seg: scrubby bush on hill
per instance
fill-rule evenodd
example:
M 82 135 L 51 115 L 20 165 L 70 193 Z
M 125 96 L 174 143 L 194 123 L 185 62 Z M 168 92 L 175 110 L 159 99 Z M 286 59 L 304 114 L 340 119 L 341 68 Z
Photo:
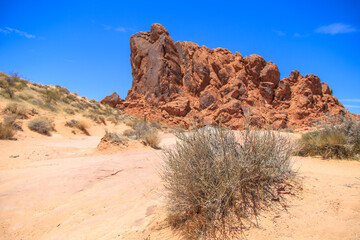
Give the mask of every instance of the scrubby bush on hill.
M 345 159 L 350 159 L 348 158 L 356 159 L 360 159 L 360 121 L 353 119 L 349 117 L 340 116 L 336 117 L 333 116 L 329 124 L 324 124 L 317 130 L 313 131 L 303 134 L 301 139 L 299 140 L 299 144 L 301 148 L 298 154 L 301 156 L 314 156 L 319 155 L 326 159 L 332 158 Z
M 80 120 L 80 121 L 73 119 L 71 121 L 67 121 L 65 125 L 66 126 L 73 128 L 76 128 L 80 130 L 85 134 L 89 136 L 90 136 L 90 135 L 87 129 L 89 126 L 89 124 L 84 120 Z
M 37 132 L 41 134 L 50 136 L 51 135 L 51 131 L 52 131 L 56 130 L 54 128 L 53 121 L 45 117 L 38 117 L 28 122 L 28 126 L 30 130 Z
M 10 103 L 4 108 L 3 112 L 7 114 L 14 114 L 18 116 L 19 118 L 24 119 L 28 118 L 29 111 L 23 106 L 16 103 Z
M 165 186 L 168 206 L 168 220 L 171 225 L 183 230 L 186 238 L 197 239 L 208 239 L 213 238 L 226 239 L 233 234 L 241 232 L 242 220 L 254 215 L 263 207 L 269 205 L 278 195 L 277 191 L 278 186 L 286 182 L 292 175 L 290 163 L 290 158 L 294 150 L 294 146 L 291 139 L 278 133 L 269 131 L 253 131 L 248 129 L 240 133 L 239 143 L 232 131 L 219 127 L 206 127 L 188 132 L 177 133 L 177 142 L 174 148 L 164 149 L 164 165 L 161 174 Z

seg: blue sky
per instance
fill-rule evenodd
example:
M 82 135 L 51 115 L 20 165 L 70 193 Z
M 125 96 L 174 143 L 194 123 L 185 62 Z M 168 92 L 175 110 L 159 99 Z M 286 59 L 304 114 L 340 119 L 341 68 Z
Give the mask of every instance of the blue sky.
M 20 1 L 0 0 L 0 72 L 17 72 L 24 78 L 45 84 L 61 85 L 80 95 L 99 100 L 115 91 L 124 99 L 132 83 L 129 40 L 130 36 L 139 31 L 148 31 L 152 23 L 159 22 L 167 28 L 174 41 L 191 41 L 210 48 L 223 47 L 233 52 L 238 51 L 244 56 L 254 54 L 262 55 L 267 61 L 271 60 L 280 68 L 281 78 L 288 76 L 291 71 L 297 69 L 303 74 L 316 74 L 333 89 L 334 95 L 352 112 L 360 114 L 360 1 L 212 1 L 65 1 Z

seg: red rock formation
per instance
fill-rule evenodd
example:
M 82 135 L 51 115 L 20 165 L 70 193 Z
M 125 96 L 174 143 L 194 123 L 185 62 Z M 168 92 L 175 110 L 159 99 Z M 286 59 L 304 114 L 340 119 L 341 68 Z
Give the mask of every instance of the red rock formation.
M 110 106 L 115 108 L 119 103 L 123 101 L 115 91 L 114 93 L 110 95 L 105 97 L 105 98 L 100 101 L 100 103 L 109 105 Z
M 124 102 L 120 104 L 122 109 L 131 114 L 141 117 L 147 116 L 147 119 L 165 122 L 171 125 L 182 125 L 189 128 L 194 124 L 213 124 L 221 122 L 226 125 L 235 128 L 243 127 L 246 118 L 251 118 L 251 123 L 260 127 L 268 123 L 275 128 L 298 127 L 309 126 L 315 120 L 323 117 L 324 113 L 339 114 L 348 113 L 332 94 L 332 90 L 315 75 L 307 75 L 303 76 L 297 71 L 291 72 L 290 76 L 280 80 L 280 73 L 276 65 L 255 54 L 245 57 L 237 52 L 233 54 L 229 50 L 220 48 L 212 49 L 189 42 L 174 42 L 165 28 L 159 24 L 152 24 L 150 32 L 140 32 L 132 35 L 130 40 L 133 83 Z

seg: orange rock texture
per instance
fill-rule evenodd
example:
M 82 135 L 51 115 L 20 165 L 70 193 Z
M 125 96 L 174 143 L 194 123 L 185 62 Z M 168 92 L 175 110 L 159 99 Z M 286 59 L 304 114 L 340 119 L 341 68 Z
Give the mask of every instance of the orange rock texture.
M 150 31 L 137 33 L 131 36 L 130 42 L 131 52 L 131 63 L 133 79 L 132 86 L 124 102 L 116 102 L 117 107 L 132 115 L 162 122 L 171 125 L 180 125 L 187 127 L 221 123 L 234 129 L 244 128 L 246 120 L 253 125 L 260 127 L 268 125 L 275 129 L 308 127 L 315 121 L 326 117 L 326 113 L 333 114 L 348 114 L 341 103 L 332 95 L 332 91 L 326 83 L 322 83 L 316 75 L 302 75 L 296 70 L 291 72 L 290 76 L 280 80 L 280 73 L 278 68 L 274 63 L 254 54 L 244 57 L 238 51 L 234 54 L 226 49 L 220 48 L 212 49 L 189 42 L 174 42 L 170 36 L 166 28 L 159 24 L 153 24 Z

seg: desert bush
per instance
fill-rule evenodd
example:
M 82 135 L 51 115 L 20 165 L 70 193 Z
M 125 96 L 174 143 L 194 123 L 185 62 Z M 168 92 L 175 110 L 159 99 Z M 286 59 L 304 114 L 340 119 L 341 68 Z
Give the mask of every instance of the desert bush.
M 55 106 L 54 103 L 48 102 L 46 102 L 41 105 L 38 106 L 41 107 L 43 109 L 48 110 L 53 112 L 57 112 L 58 108 L 57 110 L 56 104 Z
M 137 140 L 138 139 L 144 138 L 147 133 L 149 132 L 150 128 L 149 123 L 141 119 L 134 121 L 132 128 L 134 129 Z
M 241 232 L 242 223 L 244 219 L 257 215 L 258 211 L 263 207 L 271 205 L 278 196 L 277 190 L 279 185 L 285 183 L 292 175 L 290 160 L 294 148 L 291 139 L 278 133 L 269 131 L 260 132 L 247 129 L 240 133 L 239 142 L 232 131 L 219 127 L 206 127 L 201 129 L 195 129 L 189 132 L 183 132 L 177 133 L 177 142 L 174 148 L 163 149 L 164 157 L 164 164 L 161 175 L 165 187 L 167 200 L 168 220 L 170 224 L 183 230 L 185 237 L 195 239 L 206 239 L 213 238 L 226 239 L 233 234 Z
M 124 144 L 126 140 L 123 138 L 118 134 L 114 132 L 110 132 L 106 130 L 106 132 L 103 138 L 108 142 L 118 144 Z
M 103 116 L 99 116 L 94 114 L 87 114 L 83 115 L 83 116 L 88 118 L 94 121 L 95 123 L 99 124 L 103 123 L 102 124 L 106 125 L 106 122 L 104 117 Z
M 59 93 L 54 90 L 48 90 L 48 89 L 43 92 L 43 98 L 45 102 L 50 104 L 52 103 L 56 103 L 60 98 Z
M 55 88 L 62 96 L 64 94 L 67 95 L 71 93 L 67 88 L 59 86 L 60 85 L 56 85 Z
M 51 135 L 51 131 L 55 131 L 53 121 L 45 117 L 38 117 L 28 122 L 28 128 L 33 131 L 37 132 L 41 134 L 50 136 Z
M 9 103 L 5 108 L 3 111 L 4 113 L 9 114 L 14 114 L 18 116 L 19 118 L 23 119 L 27 119 L 28 117 L 28 109 L 27 109 L 23 106 L 16 103 Z
M 153 121 L 151 122 L 150 123 L 150 127 L 158 129 L 161 129 L 162 127 L 160 123 L 158 122 Z
M 151 129 L 145 134 L 144 138 L 145 142 L 151 146 L 151 147 L 155 149 L 159 149 L 160 148 L 159 143 L 160 145 L 161 140 L 159 136 L 158 131 L 155 129 Z
M 334 158 L 343 159 L 359 159 L 360 151 L 360 121 L 344 116 L 330 116 L 330 121 L 326 124 L 323 123 L 318 130 L 313 131 L 303 134 L 301 139 L 299 141 L 300 149 L 297 155 L 304 156 L 315 156 L 320 155 L 324 159 Z
M 72 107 L 77 108 L 81 110 L 85 110 L 85 109 L 84 105 L 78 102 L 74 102 L 70 104 Z
M 0 139 L 4 139 L 2 140 L 9 139 L 13 139 L 13 137 L 15 133 L 14 129 L 8 126 L 3 123 L 0 123 Z
M 85 134 L 88 136 L 90 136 L 90 135 L 87 129 L 89 126 L 89 124 L 84 120 L 80 120 L 80 121 L 73 119 L 71 121 L 67 121 L 65 125 L 66 126 L 73 128 L 76 128 L 80 130 Z
M 136 136 L 135 135 L 135 131 L 132 129 L 128 129 L 124 130 L 122 135 L 128 137 Z
M 117 125 L 119 122 L 120 121 L 118 115 L 114 115 L 107 118 L 109 119 L 106 119 L 115 125 Z
M 65 107 L 64 112 L 70 115 L 74 115 L 75 113 L 76 112 L 72 109 L 70 108 L 66 108 Z
M 19 95 L 18 93 L 18 98 L 22 99 L 23 100 L 28 101 L 34 98 L 34 96 L 28 93 L 20 93 Z
M 19 118 L 18 117 L 16 114 L 10 114 L 12 115 L 5 116 L 3 122 L 3 126 L 10 128 L 14 130 L 18 130 L 23 131 L 22 127 L 15 121 Z

